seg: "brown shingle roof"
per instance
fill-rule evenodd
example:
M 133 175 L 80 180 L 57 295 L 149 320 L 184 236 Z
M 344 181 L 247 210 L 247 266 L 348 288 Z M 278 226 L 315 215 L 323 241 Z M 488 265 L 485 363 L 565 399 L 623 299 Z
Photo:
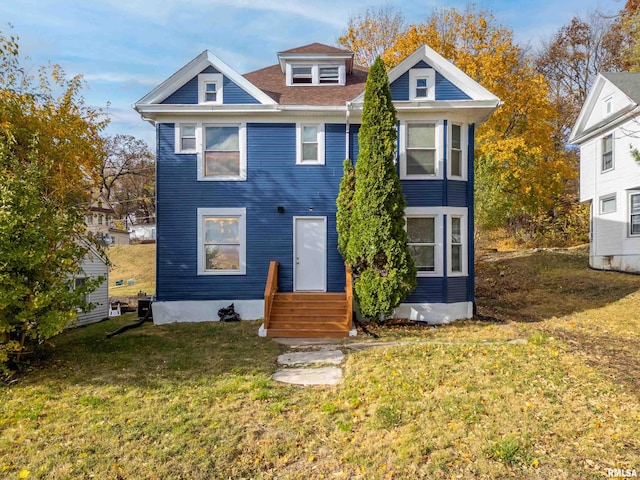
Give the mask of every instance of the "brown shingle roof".
M 347 50 L 341 49 L 323 44 L 319 43 L 314 43 L 280 52 L 278 54 L 333 54 L 352 54 L 352 52 Z
M 281 105 L 306 105 L 325 106 L 344 105 L 346 101 L 352 100 L 364 91 L 368 72 L 367 67 L 353 66 L 353 73 L 346 76 L 346 85 L 342 86 L 336 85 L 304 86 L 286 86 L 285 76 L 282 72 L 279 65 L 274 65 L 243 75 L 246 79 L 259 88 Z

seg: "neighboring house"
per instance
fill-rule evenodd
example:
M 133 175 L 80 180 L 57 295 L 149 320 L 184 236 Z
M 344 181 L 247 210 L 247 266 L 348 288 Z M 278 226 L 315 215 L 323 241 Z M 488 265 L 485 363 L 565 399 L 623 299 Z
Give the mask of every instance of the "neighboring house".
M 75 278 L 75 284 L 78 286 L 84 283 L 86 278 L 94 278 L 102 276 L 106 279 L 96 290 L 87 295 L 86 301 L 95 304 L 95 308 L 87 313 L 79 312 L 77 318 L 71 326 L 75 327 L 98 322 L 109 316 L 108 287 L 108 266 L 101 255 L 95 248 L 91 247 L 84 259 L 81 267 L 83 272 Z
M 125 229 L 119 226 L 116 220 L 116 213 L 114 209 L 102 193 L 93 196 L 93 199 L 85 219 L 88 233 L 100 239 L 107 245 L 125 245 L 129 244 L 129 232 Z
M 335 225 L 336 201 L 345 158 L 358 159 L 358 137 L 367 69 L 353 64 L 353 53 L 317 43 L 278 53 L 276 64 L 242 76 L 209 51 L 203 52 L 138 102 L 134 108 L 157 128 L 157 275 L 154 322 L 217 320 L 216 310 L 233 302 L 243 319 L 265 318 L 261 334 L 284 336 L 344 335 L 351 329 L 349 313 L 346 326 L 339 315 L 345 307 L 346 271 L 338 251 Z M 406 213 L 410 246 L 418 271 L 418 287 L 395 312 L 395 316 L 439 323 L 472 316 L 474 298 L 473 237 L 474 130 L 499 104 L 500 100 L 427 46 L 423 46 L 388 73 L 398 118 L 398 171 L 408 205 Z
M 640 163 L 633 157 L 632 150 L 640 150 L 640 73 L 621 72 L 599 74 L 592 89 L 589 93 L 571 134 L 569 142 L 580 146 L 580 201 L 591 203 L 591 217 L 590 266 L 597 269 L 614 270 L 640 273 Z
M 131 226 L 130 231 L 130 240 L 151 241 L 156 241 L 156 224 L 154 223 L 152 224 L 147 224 L 135 225 Z

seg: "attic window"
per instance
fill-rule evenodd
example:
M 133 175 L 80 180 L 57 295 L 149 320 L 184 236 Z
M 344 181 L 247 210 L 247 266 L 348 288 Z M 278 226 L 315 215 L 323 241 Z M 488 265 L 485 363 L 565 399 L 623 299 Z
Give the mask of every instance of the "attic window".
M 612 112 L 612 97 L 609 97 L 604 100 L 605 111 L 605 115 L 609 116 Z
M 312 71 L 312 67 L 292 67 L 292 84 L 310 84 L 313 82 Z
M 409 99 L 412 101 L 431 101 L 435 100 L 435 91 L 436 87 L 435 83 L 436 77 L 435 70 L 428 68 L 415 68 L 409 70 Z
M 428 89 L 428 79 L 425 77 L 421 78 L 417 78 L 416 81 L 416 95 L 415 93 L 416 98 L 425 98 L 427 97 Z
M 223 104 L 223 74 L 206 73 L 208 74 L 198 74 L 198 93 L 199 103 L 216 104 Z
M 339 71 L 339 67 L 335 66 L 331 66 L 329 67 L 319 67 L 319 82 L 322 84 L 338 84 L 340 80 Z

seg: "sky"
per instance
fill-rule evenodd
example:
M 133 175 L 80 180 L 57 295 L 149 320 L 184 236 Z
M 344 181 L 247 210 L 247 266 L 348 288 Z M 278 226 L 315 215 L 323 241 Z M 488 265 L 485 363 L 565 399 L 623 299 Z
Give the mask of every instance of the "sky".
M 0 32 L 18 36 L 22 56 L 29 57 L 22 65 L 33 68 L 50 63 L 60 64 L 69 76 L 81 74 L 87 82 L 83 94 L 89 106 L 106 109 L 112 121 L 105 134 L 129 134 L 144 139 L 154 150 L 155 138 L 154 128 L 142 120 L 132 107 L 136 102 L 204 50 L 209 50 L 241 74 L 277 63 L 276 52 L 316 42 L 335 45 L 339 36 L 343 34 L 349 19 L 370 7 L 393 6 L 411 23 L 423 21 L 434 9 L 443 7 L 464 9 L 468 1 L 411 0 L 89 0 L 0 0 Z M 586 16 L 595 9 L 614 14 L 624 6 L 624 0 L 546 0 L 524 1 L 502 0 L 477 0 L 476 6 L 491 11 L 500 23 L 511 28 L 518 43 L 534 48 L 577 15 Z

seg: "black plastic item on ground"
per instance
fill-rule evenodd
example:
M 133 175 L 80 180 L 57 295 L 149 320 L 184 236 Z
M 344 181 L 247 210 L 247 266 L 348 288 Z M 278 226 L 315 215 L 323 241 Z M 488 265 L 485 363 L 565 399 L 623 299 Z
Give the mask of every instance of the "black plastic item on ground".
M 145 300 L 150 303 L 147 305 L 146 312 L 144 316 L 140 318 L 134 323 L 121 327 L 115 331 L 106 334 L 106 338 L 110 338 L 131 329 L 136 328 L 141 326 L 148 321 L 152 321 L 152 309 L 150 300 Z
M 147 298 L 148 299 L 139 298 L 138 301 L 138 306 L 137 313 L 139 318 L 144 318 L 149 310 L 151 304 L 151 300 Z M 149 319 L 153 319 L 152 315 Z
M 220 321 L 224 322 L 239 321 L 241 319 L 239 315 L 234 309 L 234 305 L 233 303 L 227 307 L 220 308 L 218 311 L 218 316 L 220 317 Z

